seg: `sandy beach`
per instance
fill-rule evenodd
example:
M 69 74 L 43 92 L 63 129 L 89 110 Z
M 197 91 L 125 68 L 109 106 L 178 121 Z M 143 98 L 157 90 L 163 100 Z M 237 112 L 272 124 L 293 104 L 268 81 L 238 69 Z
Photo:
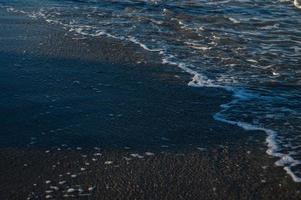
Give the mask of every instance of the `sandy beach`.
M 186 86 L 192 76 L 172 66 L 153 62 L 156 55 L 151 52 L 135 50 L 140 46 L 133 44 L 122 44 L 111 38 L 102 37 L 96 38 L 83 37 L 72 33 L 66 34 L 62 28 L 39 20 L 34 20 L 19 14 L 10 13 L 1 8 L 0 27 L 0 124 L 1 128 L 0 141 L 0 199 L 169 199 L 301 199 L 301 185 L 293 181 L 282 168 L 274 165 L 275 159 L 266 154 L 265 133 L 254 131 L 246 131 L 238 127 L 215 121 L 212 116 L 219 111 L 220 105 L 230 101 L 231 94 L 218 88 L 195 88 Z

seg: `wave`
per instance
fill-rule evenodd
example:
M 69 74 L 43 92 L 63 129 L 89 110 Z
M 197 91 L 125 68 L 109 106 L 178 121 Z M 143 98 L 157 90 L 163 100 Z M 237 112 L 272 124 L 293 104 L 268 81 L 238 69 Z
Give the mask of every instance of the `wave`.
M 229 102 L 220 106 L 223 109 L 214 115 L 213 118 L 218 121 L 240 127 L 247 131 L 264 131 L 267 135 L 266 141 L 268 149 L 266 151 L 267 155 L 273 156 L 279 158 L 275 163 L 276 166 L 282 166 L 286 173 L 292 177 L 293 181 L 297 182 L 301 182 L 301 178 L 294 173 L 291 168 L 301 164 L 301 162 L 292 158 L 289 154 L 280 153 L 279 150 L 281 149 L 278 144 L 276 139 L 278 135 L 276 131 L 245 122 L 230 120 L 225 116 L 221 113 L 225 112 L 240 101 L 244 101 L 253 98 L 264 98 L 248 92 L 243 88 L 235 88 L 235 87 L 219 85 L 214 83 L 214 81 L 209 79 L 205 76 L 191 69 L 187 64 L 183 63 L 179 63 L 167 60 L 169 58 L 163 58 L 163 64 L 168 64 L 177 66 L 189 74 L 193 75 L 192 80 L 188 84 L 188 86 L 197 87 L 213 87 L 220 88 L 233 93 L 232 97 L 233 99 Z M 168 56 L 171 58 L 174 56 Z
M 8 7 L 6 11 L 15 12 L 28 15 L 30 17 L 35 18 L 42 18 L 48 23 L 60 25 L 69 31 L 83 36 L 100 37 L 108 37 L 123 41 L 131 42 L 150 52 L 158 52 L 162 57 L 162 63 L 176 66 L 192 76 L 192 80 L 188 84 L 188 86 L 195 87 L 214 87 L 223 89 L 233 94 L 232 100 L 225 104 L 221 105 L 221 110 L 213 116 L 215 120 L 240 127 L 248 131 L 262 131 L 266 133 L 266 142 L 268 148 L 266 152 L 267 154 L 278 158 L 278 160 L 274 163 L 278 166 L 282 166 L 286 172 L 290 175 L 295 182 L 301 182 L 301 177 L 299 177 L 293 172 L 292 167 L 299 165 L 301 162 L 295 159 L 286 153 L 281 153 L 279 143 L 277 142 L 278 132 L 272 129 L 246 122 L 233 120 L 229 119 L 224 113 L 226 113 L 237 104 L 252 98 L 265 98 L 261 96 L 257 96 L 245 88 L 232 86 L 227 86 L 222 84 L 217 80 L 211 79 L 204 74 L 196 70 L 196 66 L 186 62 L 180 62 L 175 55 L 171 53 L 165 48 L 153 48 L 133 36 L 124 35 L 124 36 L 112 33 L 105 30 L 98 30 L 97 27 L 86 25 L 78 25 L 70 24 L 54 19 L 50 18 L 45 14 L 41 10 L 37 12 L 30 12 L 22 10 L 18 10 L 12 7 Z M 212 48 L 200 44 L 189 42 L 183 42 L 191 48 L 204 51 L 210 50 Z M 238 24 L 241 22 L 233 18 L 228 18 L 233 23 Z M 296 0 L 294 1 L 295 7 L 301 8 L 300 3 Z M 257 63 L 257 61 L 249 59 L 250 62 Z
M 297 176 L 292 170 L 291 168 L 293 167 L 301 164 L 301 162 L 292 158 L 289 154 L 282 153 L 278 152 L 282 149 L 278 146 L 277 139 L 278 134 L 276 131 L 245 122 L 237 121 L 230 120 L 225 116 L 221 113 L 227 112 L 230 108 L 241 100 L 245 100 L 250 98 L 250 93 L 245 93 L 245 89 L 241 88 L 225 87 L 223 87 L 224 89 L 233 93 L 233 100 L 228 103 L 224 104 L 221 105 L 222 110 L 213 116 L 215 120 L 219 121 L 240 127 L 248 131 L 262 131 L 266 133 L 267 135 L 266 141 L 268 149 L 266 151 L 267 154 L 276 157 L 280 159 L 275 162 L 276 167 L 277 166 L 282 166 L 287 173 L 289 175 L 290 175 L 295 182 L 301 182 L 301 177 Z

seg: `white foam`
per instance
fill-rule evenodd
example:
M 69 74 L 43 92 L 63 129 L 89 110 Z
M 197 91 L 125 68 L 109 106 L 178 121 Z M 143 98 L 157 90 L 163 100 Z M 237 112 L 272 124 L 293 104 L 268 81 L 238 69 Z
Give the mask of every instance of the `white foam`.
M 129 38 L 128 36 L 128 40 L 136 44 L 137 44 L 144 49 L 148 51 L 155 52 L 159 52 L 164 50 L 162 49 L 151 49 L 144 44 L 140 42 L 135 38 L 130 36 Z
M 78 176 L 76 174 L 72 174 L 71 177 L 72 178 L 76 178 Z
M 199 86 L 204 87 L 202 86 L 211 87 L 217 87 L 217 85 L 216 85 L 212 82 L 213 81 L 209 79 L 205 76 L 197 73 L 195 74 L 194 75 L 192 79 L 188 84 L 190 86 L 201 87 Z M 185 70 L 186 67 L 181 68 Z
M 145 152 L 145 155 L 150 156 L 154 156 L 155 154 L 151 152 Z
M 288 173 L 286 174 L 289 174 L 295 182 L 299 182 L 300 183 L 301 182 L 301 178 L 297 176 L 292 172 L 291 167 L 287 167 L 289 166 L 285 167 L 284 166 L 284 170 Z
M 68 193 L 72 193 L 76 191 L 74 188 L 69 188 L 66 192 Z
M 292 165 L 296 165 L 298 162 L 295 161 L 292 157 L 288 155 L 285 155 L 281 157 L 282 158 L 278 160 L 275 164 L 278 166 L 283 166 Z
M 240 23 L 240 21 L 232 17 L 227 18 L 232 22 L 236 24 Z
M 212 49 L 210 48 L 212 47 L 204 46 L 203 46 L 199 44 L 191 42 L 184 42 L 185 44 L 194 49 L 205 51 Z
M 50 186 L 50 189 L 57 191 L 59 190 L 59 187 L 55 186 Z
M 88 188 L 88 191 L 92 191 L 97 187 L 93 186 L 92 188 L 92 186 Z
M 66 181 L 61 181 L 60 180 L 59 185 L 62 185 L 66 183 Z
M 239 89 L 229 86 L 223 86 L 216 84 L 205 76 L 191 69 L 188 64 L 174 62 L 169 59 L 174 58 L 174 56 L 165 57 L 161 62 L 164 63 L 177 66 L 186 72 L 194 76 L 188 84 L 189 86 L 198 87 L 217 87 L 222 88 L 233 93 L 233 100 L 228 103 L 221 105 L 222 110 L 213 116 L 215 120 L 234 125 L 238 126 L 246 130 L 251 131 L 249 130 L 258 131 L 264 131 L 267 135 L 266 141 L 268 148 L 265 152 L 269 155 L 280 158 L 280 160 L 286 160 L 288 157 L 290 161 L 289 166 L 284 167 L 285 171 L 290 175 L 295 182 L 301 182 L 301 178 L 296 175 L 292 172 L 291 167 L 300 164 L 299 161 L 295 160 L 287 154 L 283 154 L 278 152 L 280 149 L 278 145 L 276 140 L 277 134 L 274 130 L 268 129 L 261 127 L 248 123 L 238 121 L 228 120 L 221 114 L 228 109 L 233 105 L 239 101 L 245 101 L 258 98 L 262 99 L 266 99 L 267 97 L 258 96 L 258 95 L 251 93 L 244 89 L 238 88 Z
M 172 55 L 167 55 L 169 56 L 165 56 L 162 60 L 162 63 L 176 66 L 184 71 L 189 74 L 193 76 L 192 80 L 188 83 L 189 86 L 200 87 L 221 87 L 218 85 L 214 84 L 212 80 L 209 79 L 205 76 L 191 69 L 193 66 L 186 64 L 182 62 L 176 62 L 171 60 L 175 57 Z
M 299 0 L 294 0 L 294 2 L 293 2 L 295 7 L 301 9 L 301 2 L 300 4 Z
M 129 155 L 135 158 L 140 158 L 141 159 L 145 157 L 138 154 L 133 153 Z
M 105 163 L 105 165 L 109 165 L 113 164 L 113 161 L 105 161 L 104 165 Z
M 291 169 L 291 167 L 301 164 L 301 162 L 294 159 L 287 153 L 288 154 L 281 153 L 279 152 L 280 148 L 278 144 L 277 143 L 277 132 L 273 130 L 257 126 L 249 123 L 237 121 L 230 120 L 226 119 L 226 118 L 222 113 L 228 110 L 228 109 L 232 107 L 230 106 L 236 103 L 240 100 L 245 100 L 255 96 L 251 95 L 253 94 L 248 93 L 243 90 L 238 90 L 234 88 L 228 87 L 225 88 L 225 89 L 233 92 L 233 96 L 234 98 L 231 102 L 221 105 L 222 110 L 213 116 L 215 120 L 219 121 L 240 127 L 248 131 L 262 131 L 266 133 L 267 135 L 266 141 L 268 149 L 266 151 L 267 154 L 279 158 L 279 160 L 275 162 L 275 165 L 284 167 L 284 169 L 292 178 L 295 182 L 301 182 L 301 177 L 298 177 Z

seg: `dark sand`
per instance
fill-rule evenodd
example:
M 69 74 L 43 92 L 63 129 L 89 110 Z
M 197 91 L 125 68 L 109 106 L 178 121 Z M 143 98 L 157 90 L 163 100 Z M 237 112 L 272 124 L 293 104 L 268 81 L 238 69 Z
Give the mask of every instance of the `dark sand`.
M 0 199 L 63 199 L 68 198 L 81 199 L 299 199 L 301 188 L 300 184 L 294 183 L 282 168 L 273 166 L 275 159 L 266 155 L 265 133 L 259 132 L 247 132 L 237 127 L 230 126 L 213 120 L 212 115 L 219 110 L 219 105 L 230 100 L 230 94 L 216 88 L 191 88 L 186 85 L 191 77 L 174 67 L 155 63 L 156 55 L 143 51 L 135 44 L 123 44 L 108 38 L 85 38 L 68 33 L 59 27 L 44 22 L 6 13 L 1 9 L 0 50 L 0 123 L 1 127 L 0 142 Z
M 87 152 L 73 150 L 55 150 L 48 152 L 32 150 L 1 149 L 1 199 L 23 199 L 27 197 L 43 199 L 49 194 L 56 199 L 62 199 L 66 195 L 88 199 L 296 199 L 300 196 L 297 185 L 292 183 L 291 179 L 283 176 L 283 172 L 280 168 L 276 168 L 258 152 L 254 151 L 249 154 L 245 152 L 245 148 L 235 150 L 240 153 L 235 153 L 230 147 L 221 147 L 213 150 L 177 153 L 160 153 L 148 156 L 143 153 L 139 153 L 140 158 L 131 156 L 129 151 L 106 151 L 100 150 L 101 155 L 97 154 L 98 150 Z M 73 192 L 67 192 L 70 188 L 83 190 L 81 193 L 77 190 Z

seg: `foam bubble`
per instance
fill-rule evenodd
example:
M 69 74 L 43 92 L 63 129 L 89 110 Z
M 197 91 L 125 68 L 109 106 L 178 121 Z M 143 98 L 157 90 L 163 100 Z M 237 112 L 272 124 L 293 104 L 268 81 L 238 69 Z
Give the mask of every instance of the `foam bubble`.
M 301 2 L 300 4 L 299 0 L 294 0 L 294 2 L 293 2 L 295 7 L 301 9 Z
M 228 19 L 232 22 L 236 24 L 240 23 L 240 21 L 232 17 L 228 17 Z

